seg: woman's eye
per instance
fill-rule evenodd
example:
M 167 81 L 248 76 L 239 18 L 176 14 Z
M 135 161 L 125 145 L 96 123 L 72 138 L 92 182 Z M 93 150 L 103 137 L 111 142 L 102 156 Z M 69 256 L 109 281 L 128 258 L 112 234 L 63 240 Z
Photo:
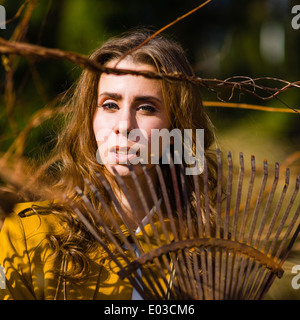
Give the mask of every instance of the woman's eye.
M 108 102 L 109 103 L 105 103 L 101 105 L 102 108 L 106 110 L 118 110 L 119 108 L 117 104 L 116 103 Z
M 138 107 L 138 111 L 139 110 L 149 113 L 153 113 L 157 111 L 156 108 L 150 105 L 142 105 Z

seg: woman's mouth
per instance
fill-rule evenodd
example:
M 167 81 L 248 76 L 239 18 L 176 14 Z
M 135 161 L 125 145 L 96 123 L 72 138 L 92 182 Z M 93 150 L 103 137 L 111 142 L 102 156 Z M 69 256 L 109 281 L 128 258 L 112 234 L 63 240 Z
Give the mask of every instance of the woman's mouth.
M 118 146 L 110 149 L 109 153 L 114 163 L 127 164 L 132 159 L 139 156 L 139 150 L 137 150 L 133 148 L 123 147 L 118 147 Z

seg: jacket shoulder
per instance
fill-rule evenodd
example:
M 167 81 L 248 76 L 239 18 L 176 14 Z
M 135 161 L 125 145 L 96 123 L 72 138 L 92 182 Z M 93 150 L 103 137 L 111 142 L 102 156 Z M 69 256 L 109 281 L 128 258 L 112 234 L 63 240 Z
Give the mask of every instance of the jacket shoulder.
M 1 232 L 6 232 L 13 233 L 16 237 L 17 235 L 21 236 L 26 240 L 36 242 L 33 240 L 41 240 L 38 238 L 44 237 L 50 233 L 58 233 L 62 228 L 58 218 L 48 208 L 51 203 L 50 201 L 44 201 L 42 202 L 33 202 L 19 203 L 14 206 L 13 212 L 6 217 Z
M 6 216 L 0 234 L 0 265 L 5 269 L 6 283 L 6 289 L 0 291 L 0 299 L 33 299 L 36 297 L 43 297 L 44 286 L 42 284 L 49 278 L 54 277 L 53 272 L 54 264 L 52 247 L 49 241 L 48 235 L 58 233 L 61 228 L 58 218 L 47 208 L 48 202 L 35 202 L 33 203 L 20 203 L 15 206 L 12 213 Z
M 42 208 L 46 208 L 52 203 L 49 201 L 41 201 L 39 202 L 26 202 L 18 203 L 14 206 L 13 211 L 14 214 L 18 215 L 23 218 L 24 217 L 30 216 L 37 212 L 39 212 L 38 209 Z

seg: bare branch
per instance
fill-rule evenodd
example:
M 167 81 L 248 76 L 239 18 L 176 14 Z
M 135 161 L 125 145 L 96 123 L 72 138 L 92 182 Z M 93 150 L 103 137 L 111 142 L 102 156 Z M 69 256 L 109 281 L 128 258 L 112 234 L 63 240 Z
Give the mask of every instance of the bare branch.
M 22 42 L 8 41 L 0 37 L 0 53 L 5 54 L 14 54 L 37 59 L 63 59 L 71 62 L 84 69 L 98 73 L 108 73 L 118 75 L 123 75 L 128 74 L 147 77 L 147 78 L 172 81 L 189 82 L 212 91 L 224 89 L 231 89 L 232 92 L 228 100 L 232 98 L 234 90 L 239 90 L 251 94 L 264 101 L 270 100 L 278 96 L 279 93 L 294 88 L 300 88 L 300 81 L 294 82 L 293 83 L 280 79 L 268 77 L 253 78 L 239 76 L 235 76 L 224 80 L 212 79 L 206 79 L 195 76 L 189 76 L 179 73 L 161 73 L 146 71 L 137 71 L 125 69 L 114 68 L 110 68 L 103 66 L 83 55 L 77 53 L 64 51 L 57 49 L 47 48 L 42 46 L 34 45 Z M 272 80 L 282 86 L 281 88 L 277 88 L 261 85 L 258 83 L 266 80 Z M 265 95 L 259 94 L 258 90 L 263 91 Z M 299 111 L 289 108 L 297 113 Z

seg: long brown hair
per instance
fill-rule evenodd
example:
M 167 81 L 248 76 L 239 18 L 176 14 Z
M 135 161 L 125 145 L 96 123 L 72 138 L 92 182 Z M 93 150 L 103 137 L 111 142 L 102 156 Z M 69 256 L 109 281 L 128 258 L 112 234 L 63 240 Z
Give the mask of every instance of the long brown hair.
M 57 177 L 51 187 L 68 195 L 75 203 L 78 197 L 73 188 L 78 185 L 90 199 L 101 214 L 105 214 L 100 203 L 95 199 L 93 194 L 85 187 L 84 178 L 88 178 L 99 190 L 107 204 L 111 206 L 111 200 L 96 175 L 97 171 L 106 176 L 110 174 L 104 166 L 98 163 L 96 157 L 97 145 L 93 130 L 93 119 L 97 106 L 97 94 L 99 78 L 99 74 L 85 70 L 73 90 L 72 96 L 66 104 L 67 111 L 64 129 L 59 136 L 57 146 L 54 153 L 59 160 L 55 162 L 47 172 L 48 176 Z M 164 98 L 172 128 L 185 129 L 204 129 L 205 139 L 204 150 L 208 165 L 212 199 L 213 202 L 215 191 L 215 161 L 209 150 L 215 138 L 212 125 L 202 105 L 199 87 L 189 82 L 173 82 L 162 80 Z M 71 210 L 63 205 L 54 204 L 50 209 L 65 222 L 67 226 L 64 233 L 58 237 L 50 236 L 57 254 L 64 255 L 73 263 L 74 267 L 69 270 L 69 275 L 74 279 L 82 279 L 89 271 L 88 253 L 96 249 L 96 242 Z M 137 50 L 133 51 L 130 55 L 134 62 L 148 64 L 155 67 L 160 74 L 170 73 L 182 73 L 193 77 L 193 71 L 181 46 L 166 37 L 159 35 L 148 42 Z M 107 41 L 89 57 L 103 66 L 113 59 L 117 59 L 138 46 L 152 34 L 147 28 L 133 31 Z M 193 198 L 193 180 L 188 178 L 188 191 L 191 202 Z M 161 165 L 164 172 L 167 172 L 165 166 Z M 93 222 L 92 216 L 87 217 Z M 170 179 L 166 179 L 168 184 Z

